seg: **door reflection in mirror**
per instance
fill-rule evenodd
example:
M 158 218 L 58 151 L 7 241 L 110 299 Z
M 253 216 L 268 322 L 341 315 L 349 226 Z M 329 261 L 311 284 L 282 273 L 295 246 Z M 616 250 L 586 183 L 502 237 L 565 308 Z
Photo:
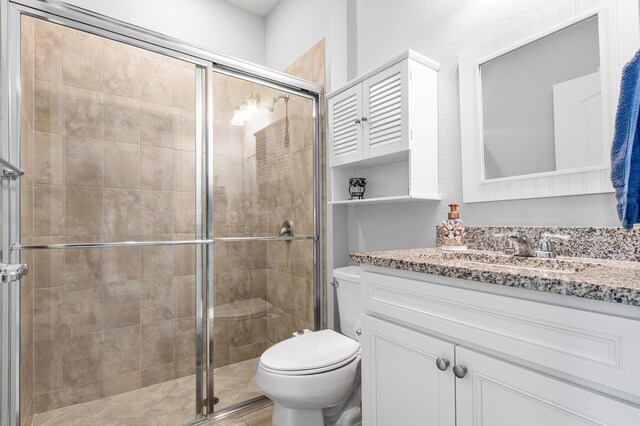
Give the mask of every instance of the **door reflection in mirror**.
M 493 179 L 601 165 L 605 162 L 608 143 L 604 135 L 602 114 L 598 17 L 594 16 L 480 64 L 482 99 L 482 122 L 484 149 L 484 179 Z

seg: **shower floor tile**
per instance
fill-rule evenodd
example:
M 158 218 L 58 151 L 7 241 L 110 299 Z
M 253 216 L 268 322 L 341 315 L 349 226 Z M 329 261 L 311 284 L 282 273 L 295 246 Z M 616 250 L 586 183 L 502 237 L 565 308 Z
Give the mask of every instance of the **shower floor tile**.
M 194 407 L 195 377 L 192 375 L 120 394 L 39 414 L 34 417 L 33 426 L 55 426 L 59 425 L 76 426 L 179 426 L 194 420 Z M 258 358 L 215 369 L 215 392 L 220 401 L 215 407 L 216 411 L 259 396 L 260 392 L 253 383 L 253 376 Z M 238 425 L 252 424 L 244 421 L 244 417 L 236 420 Z M 258 416 L 257 412 L 248 416 Z

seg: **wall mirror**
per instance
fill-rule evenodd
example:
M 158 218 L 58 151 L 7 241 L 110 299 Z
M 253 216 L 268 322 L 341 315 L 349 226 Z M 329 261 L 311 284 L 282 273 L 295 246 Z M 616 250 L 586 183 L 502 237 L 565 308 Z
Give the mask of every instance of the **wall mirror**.
M 470 202 L 572 195 L 614 191 L 609 181 L 610 163 L 609 154 L 622 67 L 635 53 L 638 47 L 638 2 L 597 0 L 589 2 L 562 2 L 558 7 L 467 50 L 460 55 L 460 82 L 464 202 Z

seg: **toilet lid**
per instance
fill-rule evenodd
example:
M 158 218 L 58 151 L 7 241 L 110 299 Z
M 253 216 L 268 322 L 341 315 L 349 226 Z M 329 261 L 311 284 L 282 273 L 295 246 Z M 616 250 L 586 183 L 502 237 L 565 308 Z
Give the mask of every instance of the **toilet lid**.
M 286 371 L 326 370 L 326 367 L 343 363 L 354 358 L 361 347 L 358 342 L 332 330 L 324 330 L 288 339 L 273 346 L 264 352 L 261 357 L 260 363 L 269 370 Z

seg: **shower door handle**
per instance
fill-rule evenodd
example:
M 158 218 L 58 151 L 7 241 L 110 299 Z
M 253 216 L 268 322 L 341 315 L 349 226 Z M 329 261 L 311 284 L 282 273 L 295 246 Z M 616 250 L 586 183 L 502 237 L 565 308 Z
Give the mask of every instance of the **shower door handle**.
M 0 263 L 0 282 L 7 283 L 16 281 L 20 280 L 23 276 L 27 274 L 28 270 L 28 264 L 8 264 Z
M 25 174 L 24 173 L 20 169 L 4 159 L 0 158 L 0 178 L 2 179 L 15 180 Z

